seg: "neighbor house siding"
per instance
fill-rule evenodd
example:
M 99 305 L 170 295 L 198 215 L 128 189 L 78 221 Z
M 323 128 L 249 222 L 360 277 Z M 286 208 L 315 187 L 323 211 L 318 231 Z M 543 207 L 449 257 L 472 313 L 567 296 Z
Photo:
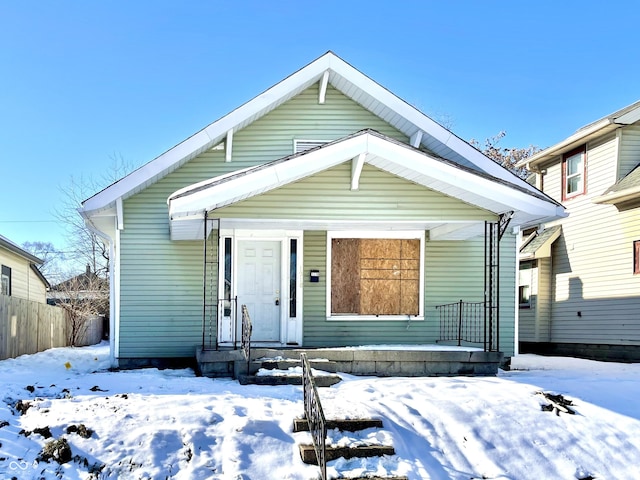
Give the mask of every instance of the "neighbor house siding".
M 447 220 L 494 220 L 496 215 L 387 173 L 366 164 L 361 174 L 359 190 L 350 190 L 351 180 L 351 162 L 347 162 L 308 178 L 266 193 L 211 212 L 211 217 L 340 220 L 365 220 L 382 221 L 391 220 L 438 221 Z
M 405 136 L 331 87 L 327 91 L 325 104 L 318 105 L 318 86 L 314 85 L 293 99 L 234 135 L 232 162 L 225 162 L 225 151 L 210 149 L 148 188 L 124 201 L 124 228 L 120 233 L 120 333 L 118 358 L 143 358 L 193 356 L 202 334 L 202 286 L 203 250 L 201 241 L 170 241 L 167 199 L 173 192 L 187 185 L 243 168 L 264 163 L 293 153 L 293 139 L 334 140 L 365 128 L 372 128 L 401 141 L 408 141 Z
M 482 237 L 467 241 L 425 241 L 425 321 L 379 321 L 326 321 L 326 232 L 304 232 L 304 270 L 320 269 L 320 283 L 311 283 L 305 278 L 304 291 L 304 346 L 333 346 L 400 343 L 410 344 L 435 343 L 439 337 L 439 320 L 436 306 L 461 300 L 473 302 L 484 301 L 484 241 Z M 501 350 L 508 356 L 513 355 L 515 302 L 515 239 L 513 235 L 505 234 L 501 243 L 501 266 L 500 270 L 501 292 L 500 304 L 501 326 Z
M 527 342 L 549 342 L 550 311 L 551 307 L 551 259 L 550 258 L 540 258 L 536 260 L 536 266 L 525 270 L 521 270 L 521 275 L 530 275 L 531 297 L 530 308 L 519 308 L 519 340 Z
M 562 221 L 563 234 L 553 247 L 553 264 L 555 295 L 552 310 L 551 341 L 573 343 L 600 343 L 615 344 L 636 343 L 640 341 L 640 319 L 637 314 L 639 307 L 640 277 L 632 274 L 632 241 L 640 237 L 640 216 L 637 209 L 619 212 L 614 205 L 595 205 L 593 201 L 617 180 L 616 171 L 617 137 L 613 134 L 587 145 L 587 193 L 566 201 L 565 205 L 571 214 Z
M 632 125 L 621 129 L 620 145 L 619 148 L 619 158 L 618 179 L 622 178 L 640 164 L 640 125 Z
M 15 297 L 34 301 L 42 303 L 46 303 L 46 287 L 33 271 L 30 262 L 24 258 L 10 251 L 4 249 L 0 249 L 0 265 L 4 265 L 11 268 L 11 295 Z

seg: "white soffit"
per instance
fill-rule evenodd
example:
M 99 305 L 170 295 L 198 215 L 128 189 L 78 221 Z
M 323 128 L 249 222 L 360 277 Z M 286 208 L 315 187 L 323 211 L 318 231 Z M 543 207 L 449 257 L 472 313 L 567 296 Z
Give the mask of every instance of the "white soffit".
M 181 219 L 204 218 L 204 212 L 214 210 L 260 194 L 313 175 L 364 154 L 365 162 L 403 178 L 496 214 L 514 210 L 522 213 L 517 217 L 518 221 L 528 222 L 534 219 L 557 216 L 562 209 L 559 205 L 496 180 L 431 157 L 424 153 L 381 136 L 365 131 L 307 153 L 296 155 L 261 166 L 248 169 L 238 173 L 214 178 L 179 190 L 168 198 L 169 212 L 173 233 L 173 224 Z
M 230 130 L 237 132 L 323 79 L 326 72 L 330 72 L 328 81 L 335 88 L 386 121 L 409 137 L 415 136 L 417 132 L 422 131 L 422 144 L 436 154 L 467 166 L 474 166 L 494 176 L 518 185 L 533 192 L 533 187 L 501 167 L 464 141 L 332 53 L 328 52 L 251 100 L 115 183 L 83 202 L 83 211 L 90 215 L 92 211 L 107 207 L 120 197 L 125 199 L 149 186 L 192 159 L 223 141 Z

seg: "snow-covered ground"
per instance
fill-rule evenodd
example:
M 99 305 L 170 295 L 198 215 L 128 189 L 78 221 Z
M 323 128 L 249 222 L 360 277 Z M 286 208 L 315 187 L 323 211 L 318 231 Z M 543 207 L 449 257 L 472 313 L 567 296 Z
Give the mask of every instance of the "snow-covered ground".
M 301 463 L 297 444 L 310 442 L 309 433 L 292 433 L 293 418 L 303 416 L 301 386 L 240 386 L 236 381 L 200 378 L 189 370 L 145 370 L 108 372 L 108 345 L 91 347 L 57 349 L 0 362 L 0 479 L 243 479 L 316 479 L 318 468 Z M 513 358 L 513 370 L 494 377 L 406 378 L 380 378 L 344 376 L 345 380 L 334 387 L 319 389 L 327 418 L 375 417 L 384 420 L 384 429 L 353 433 L 328 432 L 331 443 L 393 443 L 397 455 L 370 460 L 340 460 L 329 463 L 330 476 L 405 475 L 410 479 L 640 479 L 640 364 L 619 364 L 524 355 Z M 63 464 L 41 458 L 44 444 L 65 437 L 75 459 Z M 572 401 L 576 415 L 542 410 L 547 401 L 538 391 L 561 394 Z M 91 430 L 91 437 L 72 430 L 82 425 Z

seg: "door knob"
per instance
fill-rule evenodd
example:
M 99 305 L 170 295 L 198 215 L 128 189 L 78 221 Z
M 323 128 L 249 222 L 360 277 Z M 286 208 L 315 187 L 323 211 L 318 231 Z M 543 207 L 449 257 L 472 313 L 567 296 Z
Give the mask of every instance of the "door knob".
M 279 298 L 276 298 L 275 303 L 276 306 L 279 306 L 280 305 L 280 301 Z

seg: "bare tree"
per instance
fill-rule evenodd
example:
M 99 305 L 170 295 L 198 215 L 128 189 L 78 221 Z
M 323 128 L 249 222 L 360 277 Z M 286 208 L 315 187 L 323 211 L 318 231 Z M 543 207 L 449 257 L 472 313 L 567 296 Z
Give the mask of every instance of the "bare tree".
M 501 131 L 496 135 L 485 140 L 483 146 L 476 139 L 471 139 L 469 143 L 485 155 L 512 172 L 522 178 L 526 178 L 529 171 L 522 167 L 518 168 L 516 164 L 525 159 L 530 157 L 541 150 L 539 147 L 531 145 L 525 148 L 511 148 L 499 147 L 498 144 L 506 135 L 506 131 Z
M 54 246 L 51 242 L 40 241 L 24 242 L 22 247 L 27 251 L 44 261 L 43 264 L 38 267 L 41 273 L 49 280 L 57 275 L 60 271 L 61 266 L 60 264 L 65 258 L 65 254 Z
M 62 204 L 54 211 L 55 216 L 65 226 L 68 248 L 67 259 L 79 265 L 90 265 L 92 271 L 103 278 L 107 278 L 109 267 L 109 250 L 101 238 L 86 226 L 83 219 L 78 213 L 78 209 L 83 201 L 119 179 L 133 170 L 131 163 L 123 159 L 121 155 L 112 155 L 110 164 L 99 178 L 89 177 L 83 175 L 70 177 L 69 183 L 62 188 L 63 198 Z
M 87 345 L 89 327 L 94 322 L 102 323 L 104 319 L 109 317 L 109 285 L 107 280 L 92 272 L 89 265 L 87 265 L 86 272 L 75 276 L 52 287 L 49 296 L 55 303 L 67 312 L 68 338 L 69 345 L 78 346 Z M 99 341 L 99 337 L 94 340 Z

